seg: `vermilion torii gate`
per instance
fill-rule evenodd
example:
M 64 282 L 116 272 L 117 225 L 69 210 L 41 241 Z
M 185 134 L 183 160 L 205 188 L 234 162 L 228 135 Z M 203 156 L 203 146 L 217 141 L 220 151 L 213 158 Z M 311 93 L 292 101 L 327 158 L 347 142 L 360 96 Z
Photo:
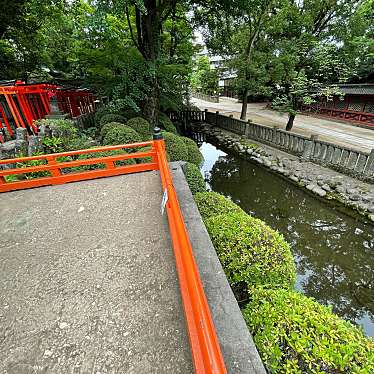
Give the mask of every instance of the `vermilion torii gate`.
M 72 118 L 95 111 L 94 95 L 87 89 L 69 89 L 53 84 L 26 84 L 21 81 L 10 82 L 0 85 L 0 130 L 5 128 L 12 138 L 14 135 L 14 130 L 19 127 L 27 128 L 30 133 L 37 134 L 38 129 L 33 121 L 44 118 L 50 113 L 50 101 L 53 96 L 56 96 L 59 108 L 63 113 L 68 113 Z

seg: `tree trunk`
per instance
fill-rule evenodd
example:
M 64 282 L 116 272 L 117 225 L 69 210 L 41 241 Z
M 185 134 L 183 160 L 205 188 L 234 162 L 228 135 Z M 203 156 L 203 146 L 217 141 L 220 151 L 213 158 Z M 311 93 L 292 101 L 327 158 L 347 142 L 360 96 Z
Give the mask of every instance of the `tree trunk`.
M 242 103 L 242 107 L 240 119 L 245 120 L 246 120 L 247 111 L 248 101 L 248 90 L 245 90 L 243 94 Z
M 289 114 L 289 118 L 286 126 L 286 131 L 290 131 L 292 129 L 294 121 L 296 115 L 294 114 Z

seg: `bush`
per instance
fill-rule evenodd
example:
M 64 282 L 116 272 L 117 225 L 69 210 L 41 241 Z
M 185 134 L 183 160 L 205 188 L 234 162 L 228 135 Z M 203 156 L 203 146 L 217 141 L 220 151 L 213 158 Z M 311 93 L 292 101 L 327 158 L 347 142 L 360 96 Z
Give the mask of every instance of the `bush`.
M 108 114 L 112 113 L 111 112 L 110 108 L 106 106 L 102 106 L 98 108 L 95 113 L 95 125 L 98 126 L 100 125 L 101 118 L 105 115 Z
M 144 163 L 148 163 L 152 162 L 152 157 L 144 157 L 146 158 L 142 158 L 136 159 L 136 162 L 139 164 Z M 149 147 L 145 147 L 139 148 L 135 151 L 137 152 L 149 152 L 151 147 L 147 146 Z
M 252 217 L 244 213 L 230 213 L 211 217 L 205 221 L 205 224 L 229 282 L 234 287 L 247 288 L 250 290 L 259 286 L 264 286 L 272 288 L 289 288 L 293 286 L 296 278 L 295 263 L 289 246 L 281 234 L 273 230 L 262 221 Z
M 198 166 L 200 166 L 202 163 L 204 159 L 197 145 L 192 139 L 185 137 L 181 137 L 181 138 L 185 144 L 187 150 L 188 156 L 186 161 L 194 164 Z
M 167 115 L 161 112 L 159 114 L 159 119 L 158 117 L 160 127 L 166 131 L 177 135 L 178 133 L 176 128 Z
M 102 126 L 100 133 L 102 139 L 103 138 L 104 138 L 107 133 L 112 129 L 118 127 L 123 127 L 127 125 L 121 123 L 115 122 L 111 122 L 113 123 L 108 123 Z
M 251 302 L 247 304 L 243 312 L 247 324 L 264 363 L 271 373 L 374 373 L 374 339 L 366 338 L 360 329 L 332 313 L 330 308 L 321 305 L 312 299 L 294 291 L 282 290 L 266 290 L 260 288 L 253 293 Z
M 185 176 L 190 189 L 193 195 L 199 192 L 204 192 L 205 190 L 205 182 L 200 170 L 195 164 L 188 162 L 186 163 L 185 172 Z
M 79 155 L 76 160 L 83 160 L 95 158 L 126 154 L 129 154 L 124 150 L 111 150 L 113 151 L 98 152 L 86 154 Z M 106 167 L 104 163 L 99 163 L 90 165 L 85 165 L 69 168 L 64 168 L 64 172 L 81 171 L 86 171 L 100 169 L 105 169 Z M 127 160 L 123 160 L 115 161 L 115 166 L 131 165 L 136 163 L 134 159 L 129 159 Z
M 116 114 L 107 114 L 103 115 L 100 121 L 100 125 L 101 127 L 108 123 L 115 122 L 119 123 L 126 124 L 127 119 L 124 116 Z
M 244 213 L 244 211 L 237 205 L 230 200 L 226 198 L 222 195 L 218 193 L 214 192 L 205 192 L 203 193 L 197 193 L 194 197 L 196 203 L 200 213 L 204 221 L 211 217 L 222 214 L 235 213 Z
M 136 131 L 129 127 L 125 125 L 116 126 L 112 126 L 106 133 L 102 140 L 103 145 L 115 145 L 133 143 L 141 142 L 142 140 L 140 136 Z
M 143 118 L 141 112 L 136 112 L 136 111 L 132 109 L 128 109 L 121 112 L 121 113 L 125 118 L 130 119 L 137 117 L 139 117 Z
M 90 140 L 85 136 L 79 135 L 79 132 L 73 121 L 69 120 L 43 119 L 41 120 L 35 121 L 36 125 L 40 125 L 49 126 L 51 130 L 52 134 L 52 138 L 46 138 L 43 142 L 45 146 L 47 152 L 51 153 L 64 151 L 75 150 L 79 149 L 86 148 L 92 145 Z
M 166 145 L 166 150 L 169 157 L 170 161 L 180 161 L 180 160 L 184 161 L 188 160 L 188 152 L 184 142 L 180 137 L 174 134 L 167 132 L 162 132 Z
M 150 125 L 148 121 L 141 117 L 135 117 L 131 119 L 125 124 L 135 130 L 138 134 L 140 134 L 143 140 L 147 140 L 151 139 L 152 133 L 151 125 Z

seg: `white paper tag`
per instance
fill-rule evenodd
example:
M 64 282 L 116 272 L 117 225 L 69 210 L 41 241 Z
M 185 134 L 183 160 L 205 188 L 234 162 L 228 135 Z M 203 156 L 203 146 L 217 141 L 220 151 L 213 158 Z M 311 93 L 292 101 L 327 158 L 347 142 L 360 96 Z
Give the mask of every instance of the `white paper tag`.
M 161 205 L 161 214 L 163 215 L 165 210 L 166 204 L 168 200 L 168 198 L 167 187 L 164 191 L 162 200 Z

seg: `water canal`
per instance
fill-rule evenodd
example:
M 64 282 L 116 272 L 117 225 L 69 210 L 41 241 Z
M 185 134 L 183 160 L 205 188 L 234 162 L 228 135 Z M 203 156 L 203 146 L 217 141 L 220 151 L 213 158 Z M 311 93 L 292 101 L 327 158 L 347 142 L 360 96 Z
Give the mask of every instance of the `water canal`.
M 282 233 L 291 246 L 297 266 L 297 289 L 326 305 L 332 305 L 333 309 L 338 315 L 363 327 L 367 335 L 374 337 L 374 227 L 360 218 L 347 215 L 331 205 L 317 199 L 286 180 L 257 165 L 231 154 L 227 154 L 210 140 L 198 143 L 205 159 L 202 169 L 209 188 L 230 198 L 247 212 L 265 221 L 268 225 Z

